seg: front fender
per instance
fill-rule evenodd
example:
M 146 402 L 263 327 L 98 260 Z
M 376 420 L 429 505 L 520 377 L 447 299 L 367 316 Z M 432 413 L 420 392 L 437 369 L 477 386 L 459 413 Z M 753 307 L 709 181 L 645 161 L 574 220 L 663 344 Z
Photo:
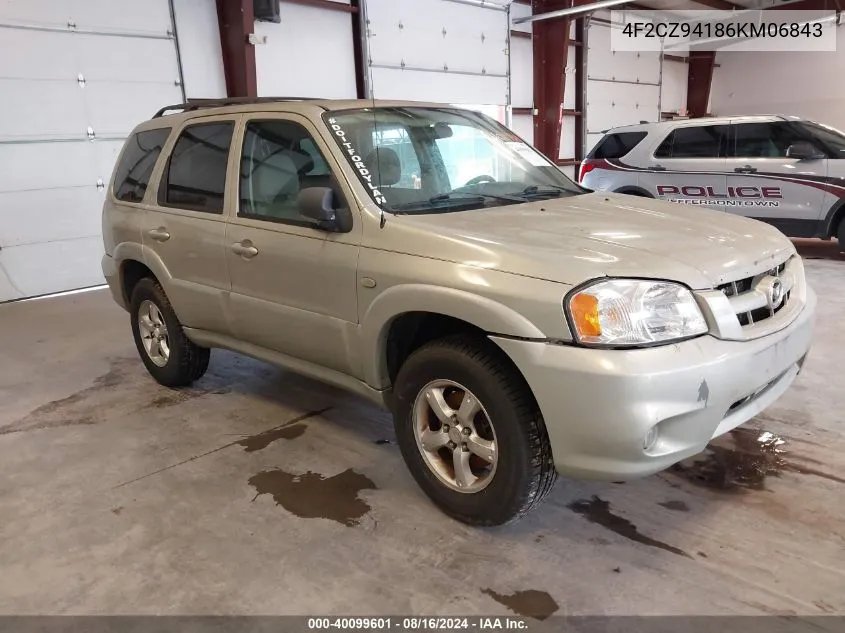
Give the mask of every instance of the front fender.
M 514 310 L 496 301 L 462 290 L 423 284 L 405 284 L 392 287 L 382 293 L 371 303 L 362 319 L 362 349 L 371 351 L 364 359 L 364 377 L 367 383 L 376 388 L 385 388 L 389 386 L 389 376 L 386 359 L 387 338 L 391 323 L 400 315 L 411 312 L 427 312 L 440 314 L 462 320 L 490 333 L 529 339 L 546 339 L 545 335 L 536 325 Z

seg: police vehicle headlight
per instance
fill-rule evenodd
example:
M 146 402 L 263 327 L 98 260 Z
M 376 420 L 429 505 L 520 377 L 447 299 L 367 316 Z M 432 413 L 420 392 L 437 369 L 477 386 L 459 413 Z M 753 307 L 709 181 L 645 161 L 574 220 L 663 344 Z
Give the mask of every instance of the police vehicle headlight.
M 666 343 L 701 335 L 708 331 L 707 323 L 690 290 L 682 285 L 664 281 L 625 279 L 607 279 L 588 283 L 570 292 L 564 300 L 565 312 L 577 342 L 585 345 L 615 347 L 644 346 Z

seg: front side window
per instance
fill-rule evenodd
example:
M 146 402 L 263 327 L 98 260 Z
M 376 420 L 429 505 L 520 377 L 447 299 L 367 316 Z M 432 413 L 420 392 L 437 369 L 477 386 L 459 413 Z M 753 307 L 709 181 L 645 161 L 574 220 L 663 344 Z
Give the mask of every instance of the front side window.
M 310 187 L 332 187 L 332 176 L 325 158 L 306 129 L 297 123 L 280 120 L 250 121 L 246 127 L 240 164 L 239 203 L 238 216 L 313 227 L 315 221 L 301 216 L 298 205 L 298 197 L 301 190 Z
M 126 202 L 142 202 L 154 167 L 163 147 L 169 136 L 172 128 L 162 128 L 137 133 L 128 139 L 125 148 L 115 172 L 113 192 L 117 199 Z
M 234 126 L 233 122 L 217 122 L 191 125 L 183 130 L 175 144 L 159 191 L 159 201 L 161 205 L 218 214 L 223 212 L 228 157 Z
M 585 193 L 553 164 L 503 126 L 480 113 L 454 108 L 387 107 L 381 108 L 327 112 L 323 118 L 350 165 L 377 204 L 386 210 L 397 213 L 428 213 L 485 208 Z
M 711 125 L 707 126 L 694 126 L 677 128 L 664 140 L 655 152 L 655 157 L 662 158 L 717 158 L 726 156 L 726 150 L 729 126 L 724 125 Z
M 740 158 L 779 158 L 786 157 L 788 147 L 797 141 L 804 140 L 799 130 L 785 122 L 765 122 L 763 123 L 741 123 L 733 125 L 735 141 L 735 157 Z

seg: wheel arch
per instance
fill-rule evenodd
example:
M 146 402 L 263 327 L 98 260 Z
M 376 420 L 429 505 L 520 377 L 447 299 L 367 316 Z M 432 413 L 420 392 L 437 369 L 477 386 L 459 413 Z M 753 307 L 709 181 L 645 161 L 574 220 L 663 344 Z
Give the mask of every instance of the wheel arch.
M 484 336 L 495 334 L 541 340 L 546 338 L 543 332 L 527 318 L 508 307 L 488 298 L 464 291 L 420 284 L 409 284 L 391 288 L 380 295 L 369 307 L 362 321 L 362 349 L 371 350 L 364 360 L 364 376 L 367 383 L 378 389 L 389 388 L 402 360 L 416 348 L 434 338 L 465 331 Z M 394 347 L 397 340 L 401 343 L 398 350 Z
M 845 198 L 842 198 L 831 207 L 823 221 L 822 233 L 821 237 L 827 239 L 838 236 L 837 235 L 840 224 L 845 220 Z
M 128 309 L 131 298 L 132 289 L 139 280 L 146 276 L 152 276 L 167 293 L 172 278 L 160 257 L 151 249 L 141 244 L 128 242 L 119 244 L 114 250 L 114 259 L 118 267 L 121 295 Z
M 627 185 L 614 190 L 614 193 L 618 193 L 642 197 L 653 198 L 655 197 L 647 190 L 641 187 L 633 185 Z

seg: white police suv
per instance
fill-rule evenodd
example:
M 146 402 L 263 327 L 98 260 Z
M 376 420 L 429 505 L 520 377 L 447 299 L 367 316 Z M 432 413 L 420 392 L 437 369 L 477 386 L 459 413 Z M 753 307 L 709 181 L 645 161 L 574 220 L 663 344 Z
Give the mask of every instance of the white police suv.
M 838 237 L 841 250 L 845 251 L 845 134 L 829 126 L 795 117 L 773 116 L 703 118 L 626 126 L 609 130 L 580 165 L 579 182 L 586 188 L 656 198 L 689 205 L 701 205 L 767 222 L 791 237 Z

